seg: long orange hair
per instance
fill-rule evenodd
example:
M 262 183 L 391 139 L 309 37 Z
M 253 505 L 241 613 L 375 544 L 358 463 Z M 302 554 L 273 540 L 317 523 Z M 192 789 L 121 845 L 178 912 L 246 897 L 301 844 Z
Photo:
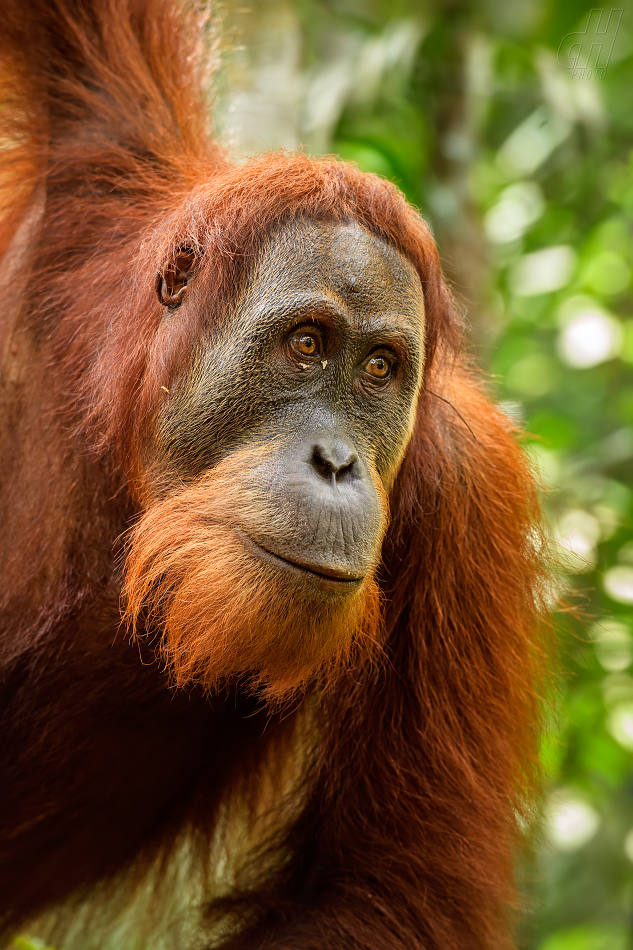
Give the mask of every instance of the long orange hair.
M 196 10 L 169 0 L 4 0 L 0 49 L 4 106 L 0 113 L 0 193 L 4 203 L 2 247 L 10 247 L 25 208 L 44 189 L 46 197 L 22 258 L 21 313 L 3 329 L 3 352 L 20 331 L 34 334 L 28 357 L 44 368 L 42 380 L 27 383 L 33 422 L 18 431 L 33 450 L 8 494 L 20 516 L 7 533 L 5 662 L 28 656 L 30 668 L 69 649 L 88 666 L 90 651 L 59 619 L 102 605 L 91 628 L 112 645 L 119 618 L 105 612 L 105 591 L 119 591 L 121 580 L 109 557 L 113 541 L 139 512 L 143 466 L 140 445 L 146 428 L 209 321 L 224 321 L 271 229 L 295 217 L 358 222 L 404 254 L 419 272 L 425 299 L 427 361 L 415 429 L 393 491 L 373 612 L 380 610 L 381 651 L 358 646 L 328 675 L 328 689 L 309 702 L 305 763 L 292 788 L 300 812 L 270 836 L 237 878 L 234 892 L 208 912 L 234 914 L 235 930 L 226 929 L 225 947 L 288 950 L 486 950 L 511 945 L 509 914 L 515 903 L 513 863 L 537 780 L 538 695 L 542 666 L 539 626 L 544 568 L 535 484 L 507 417 L 493 405 L 482 378 L 463 354 L 461 322 L 443 278 L 437 251 L 428 227 L 393 185 L 335 160 L 276 154 L 233 166 L 207 132 L 207 104 L 201 83 L 205 56 Z M 138 862 L 150 833 L 99 862 L 99 850 L 112 854 L 97 811 L 88 827 L 92 862 L 82 881 L 79 849 L 61 874 L 54 863 L 20 894 L 7 875 L 11 922 L 88 881 Z M 166 804 L 182 796 L 180 819 L 164 823 L 163 848 L 187 821 L 197 834 L 211 833 L 220 800 L 230 800 L 237 784 L 257 786 L 258 760 L 250 741 L 225 787 L 189 812 L 181 786 L 148 774 L 155 795 L 164 783 Z M 197 277 L 177 320 L 165 325 L 154 291 L 155 275 L 184 244 L 199 256 Z M 162 539 L 194 530 L 196 511 L 184 497 L 150 513 L 145 525 L 157 559 Z M 34 733 L 54 707 L 61 724 L 64 709 L 44 691 L 39 673 L 22 716 Z M 138 612 L 150 596 L 155 559 L 130 561 Z M 186 651 L 195 616 L 173 628 L 182 683 L 196 677 Z M 96 672 L 104 695 L 118 695 L 116 666 L 103 659 Z M 70 761 L 78 718 L 57 739 L 60 774 Z M 47 434 L 48 458 L 37 455 L 38 431 Z M 288 677 L 304 680 L 299 655 Z M 271 754 L 288 756 L 289 743 L 280 741 Z M 196 762 L 190 761 L 187 782 L 195 787 Z M 152 720 L 142 721 L 146 736 L 154 738 Z M 84 794 L 102 794 L 95 778 Z M 18 855 L 12 869 L 29 870 Z M 50 537 L 39 526 L 49 518 Z

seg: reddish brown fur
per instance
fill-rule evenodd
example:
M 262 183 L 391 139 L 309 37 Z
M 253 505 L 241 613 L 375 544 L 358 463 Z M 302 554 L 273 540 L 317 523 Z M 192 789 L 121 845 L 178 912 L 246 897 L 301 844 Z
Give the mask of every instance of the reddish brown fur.
M 229 679 L 248 673 L 252 688 L 262 690 L 268 702 L 287 702 L 317 679 L 331 681 L 339 668 L 353 665 L 352 655 L 374 653 L 380 638 L 379 589 L 373 576 L 366 577 L 359 592 L 334 602 L 327 611 L 298 588 L 294 598 L 288 596 L 288 584 L 242 542 L 234 529 L 250 534 L 248 528 L 274 524 L 277 539 L 295 530 L 292 524 L 283 524 L 245 480 L 244 474 L 254 469 L 261 456 L 245 451 L 236 452 L 191 486 L 152 505 L 133 531 L 126 563 L 126 581 L 123 593 L 127 607 L 125 619 L 135 628 L 140 618 L 147 616 L 164 631 L 159 650 L 177 687 L 196 682 L 215 692 Z
M 425 294 L 427 359 L 415 430 L 389 503 L 391 513 L 378 580 L 382 594 L 383 654 L 355 649 L 330 675 L 306 734 L 315 738 L 293 800 L 304 803 L 297 819 L 276 832 L 244 869 L 232 898 L 209 909 L 236 922 L 225 946 L 274 950 L 487 950 L 508 945 L 508 910 L 514 903 L 512 863 L 535 780 L 540 654 L 535 629 L 544 566 L 532 536 L 539 517 L 532 479 L 506 421 L 460 355 L 460 327 L 429 231 L 392 185 L 336 162 L 279 154 L 231 167 L 205 131 L 207 105 L 200 89 L 199 23 L 184 19 L 177 0 L 4 0 L 0 47 L 2 80 L 10 79 L 2 123 L 1 184 L 5 200 L 2 246 L 8 248 L 25 205 L 25 170 L 37 168 L 28 187 L 35 221 L 14 243 L 5 277 L 2 337 L 2 489 L 6 504 L 2 641 L 4 753 L 0 829 L 0 887 L 8 930 L 46 905 L 132 867 L 147 871 L 188 826 L 206 849 L 222 802 L 258 786 L 262 762 L 288 757 L 287 722 L 258 711 L 255 703 L 172 693 L 155 665 L 145 667 L 118 630 L 120 580 L 111 557 L 114 543 L 138 512 L 144 495 L 141 438 L 207 319 L 224 320 L 271 228 L 296 216 L 359 222 L 402 252 L 417 267 Z M 203 577 L 209 560 L 196 552 L 197 501 L 216 492 L 212 479 L 145 512 L 129 564 L 130 613 L 135 616 L 160 587 L 166 567 L 180 583 L 188 565 Z M 242 640 L 214 656 L 190 605 L 168 626 L 163 651 L 177 681 L 201 676 L 203 658 L 219 663 L 203 672 L 206 686 L 237 670 L 252 672 L 277 696 L 323 664 L 323 656 L 287 653 L 270 656 L 271 638 L 260 630 L 249 655 Z M 163 327 L 153 277 L 182 241 L 196 245 L 203 256 L 183 318 Z M 174 516 L 192 544 L 166 565 L 174 538 Z M 345 654 L 355 622 L 331 633 Z

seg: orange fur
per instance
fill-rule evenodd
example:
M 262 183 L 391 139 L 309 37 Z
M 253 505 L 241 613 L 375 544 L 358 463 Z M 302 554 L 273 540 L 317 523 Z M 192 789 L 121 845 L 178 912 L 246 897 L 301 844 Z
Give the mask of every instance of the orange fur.
M 268 702 L 286 701 L 318 679 L 331 679 L 360 652 L 376 652 L 380 631 L 379 593 L 374 576 L 366 577 L 360 590 L 326 603 L 296 577 L 285 575 L 256 555 L 240 533 L 256 536 L 262 525 L 279 540 L 299 529 L 297 525 L 281 522 L 245 480 L 261 458 L 250 451 L 237 452 L 192 485 L 151 505 L 132 533 L 126 564 L 126 619 L 137 633 L 144 618 L 163 631 L 159 649 L 177 687 L 197 682 L 214 692 L 228 679 L 244 678 L 253 689 L 261 689 Z
M 15 305 L 2 312 L 2 465 L 2 747 L 0 758 L 0 928 L 8 932 L 43 907 L 89 891 L 131 869 L 147 874 L 188 828 L 202 865 L 224 804 L 260 791 L 261 775 L 294 775 L 289 724 L 253 696 L 259 686 L 273 703 L 316 687 L 295 715 L 306 737 L 287 819 L 245 863 L 227 900 L 209 900 L 209 918 L 224 914 L 216 940 L 229 950 L 494 950 L 512 946 L 513 863 L 538 786 L 539 699 L 544 668 L 541 620 L 547 549 L 534 543 L 540 523 L 535 484 L 510 426 L 464 354 L 461 327 L 429 229 L 393 185 L 334 160 L 279 154 L 233 166 L 207 133 L 207 100 L 199 80 L 206 60 L 195 4 L 153 0 L 4 0 L 0 47 L 2 87 L 10 86 L 0 120 L 0 199 L 2 203 L 0 249 L 10 245 L 28 193 L 46 195 L 4 280 Z M 425 297 L 426 363 L 414 431 L 389 499 L 390 517 L 375 578 L 335 619 L 319 613 L 258 567 L 237 539 L 263 503 L 224 463 L 211 475 L 159 500 L 146 497 L 147 460 L 140 449 L 168 391 L 187 375 L 197 344 L 225 326 L 264 244 L 278 226 L 298 217 L 360 224 L 402 253 L 417 270 Z M 177 320 L 165 321 L 154 291 L 155 276 L 184 241 L 199 250 L 198 270 Z M 127 567 L 128 618 L 137 625 L 137 643 L 118 636 L 121 578 L 112 554 L 117 538 L 135 521 Z M 195 683 L 187 690 L 171 690 L 143 634 L 148 613 L 163 626 L 157 646 L 176 683 Z

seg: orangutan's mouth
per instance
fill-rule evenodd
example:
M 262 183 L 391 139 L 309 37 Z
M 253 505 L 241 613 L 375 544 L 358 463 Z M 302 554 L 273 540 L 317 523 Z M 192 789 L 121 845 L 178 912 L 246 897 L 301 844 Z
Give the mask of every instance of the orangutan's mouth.
M 263 559 L 276 564 L 286 570 L 289 568 L 294 571 L 318 579 L 322 586 L 340 590 L 344 589 L 353 590 L 359 588 L 364 579 L 364 575 L 355 575 L 343 569 L 334 568 L 322 565 L 316 565 L 288 558 L 272 551 L 255 541 L 244 532 L 238 529 L 239 534 L 249 547 L 255 550 Z

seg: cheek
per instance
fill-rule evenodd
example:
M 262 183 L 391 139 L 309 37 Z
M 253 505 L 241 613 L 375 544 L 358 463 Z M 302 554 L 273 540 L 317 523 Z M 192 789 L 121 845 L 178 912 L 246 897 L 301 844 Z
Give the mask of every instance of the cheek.
M 272 393 L 260 368 L 245 361 L 221 359 L 221 352 L 215 359 L 196 369 L 174 385 L 172 394 L 165 397 L 154 428 L 153 443 L 150 450 L 166 469 L 165 473 L 187 478 L 195 477 L 214 467 L 250 433 L 259 430 L 271 412 Z
M 411 391 L 407 399 L 403 399 L 396 407 L 381 414 L 374 421 L 375 431 L 375 462 L 376 470 L 386 491 L 389 492 L 394 482 L 405 455 L 415 427 L 420 390 L 419 382 Z

